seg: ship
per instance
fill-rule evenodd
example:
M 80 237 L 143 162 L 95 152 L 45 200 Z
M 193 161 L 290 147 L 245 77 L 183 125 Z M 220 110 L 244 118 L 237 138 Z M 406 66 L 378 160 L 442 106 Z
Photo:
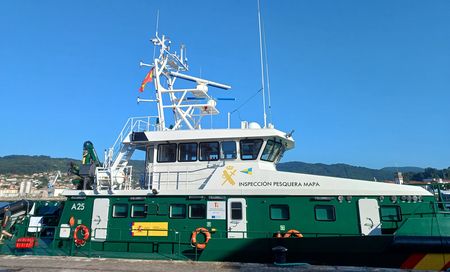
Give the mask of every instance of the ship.
M 129 118 L 112 147 L 105 152 L 105 160 L 100 164 L 92 143 L 86 142 L 82 165 L 72 172 L 80 176 L 78 189 L 64 190 L 65 201 L 48 201 L 20 202 L 12 210 L 18 212 L 13 215 L 15 238 L 1 246 L 1 253 L 18 255 L 33 254 L 70 256 L 263 263 L 331 265 L 442 270 L 450 269 L 450 220 L 448 206 L 423 187 L 379 182 L 276 171 L 276 165 L 284 154 L 295 147 L 293 135 L 277 129 L 273 124 L 242 121 L 237 128 L 232 128 L 229 121 L 226 128 L 204 128 L 202 120 L 220 114 L 218 101 L 212 93 L 230 90 L 231 86 L 188 74 L 189 68 L 182 48 L 179 54 L 172 51 L 170 39 L 157 35 L 151 41 L 160 52 L 150 64 L 140 63 L 149 70 L 142 87 L 153 84 L 155 96 L 148 99 L 137 98 L 139 103 L 150 103 L 156 107 L 157 115 Z M 145 170 L 136 185 L 130 160 L 137 151 L 145 156 Z M 176 87 L 181 80 L 186 87 Z

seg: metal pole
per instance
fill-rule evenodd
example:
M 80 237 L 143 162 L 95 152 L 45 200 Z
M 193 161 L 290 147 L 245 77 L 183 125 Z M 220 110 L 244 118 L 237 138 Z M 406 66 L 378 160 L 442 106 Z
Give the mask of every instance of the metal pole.
M 266 105 L 265 98 L 265 89 L 264 70 L 263 54 L 262 43 L 261 24 L 260 6 L 260 2 L 261 1 L 257 0 L 258 10 L 258 21 L 259 33 L 260 49 L 260 53 L 261 73 L 262 93 L 263 106 L 263 110 L 264 128 L 268 127 L 267 126 Z

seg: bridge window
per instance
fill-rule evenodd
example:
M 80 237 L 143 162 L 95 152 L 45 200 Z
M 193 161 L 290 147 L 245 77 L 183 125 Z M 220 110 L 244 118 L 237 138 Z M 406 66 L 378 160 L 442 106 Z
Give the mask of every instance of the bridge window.
M 315 219 L 318 221 L 336 221 L 335 207 L 331 205 L 318 205 L 314 207 L 315 211 Z
M 113 218 L 124 218 L 128 216 L 128 204 L 114 204 L 113 207 Z
M 180 162 L 184 162 L 197 161 L 197 143 L 180 143 L 179 146 L 179 160 Z
M 235 141 L 225 141 L 221 143 L 222 149 L 222 159 L 235 159 L 237 158 L 236 143 Z
M 174 162 L 176 161 L 177 145 L 178 144 L 172 143 L 170 144 L 162 144 L 158 145 L 158 152 L 157 161 L 160 162 Z
M 257 158 L 262 145 L 263 141 L 262 139 L 249 139 L 247 140 L 241 140 L 240 143 L 240 147 L 241 159 L 244 160 L 254 160 Z
M 290 215 L 289 214 L 289 206 L 287 205 L 270 205 L 270 218 L 273 220 L 289 220 Z
M 146 205 L 142 204 L 133 204 L 131 207 L 131 217 L 136 218 L 141 218 L 146 217 Z
M 202 142 L 204 143 L 200 143 L 199 147 L 200 151 L 200 161 L 217 161 L 219 158 L 219 150 L 220 150 L 218 142 Z
M 392 205 L 388 206 L 381 206 L 380 209 L 381 219 L 382 221 L 393 222 L 398 222 L 402 220 L 401 213 L 401 209 L 399 206 L 395 205 Z
M 174 204 L 170 205 L 170 218 L 181 219 L 187 218 L 186 217 L 186 205 L 182 204 Z
M 198 219 L 202 219 L 206 218 L 206 205 L 202 204 L 193 204 L 189 205 L 189 218 Z
M 272 140 L 268 140 L 261 156 L 261 160 L 267 161 L 274 162 L 277 157 L 282 149 L 282 145 L 281 142 L 276 142 Z

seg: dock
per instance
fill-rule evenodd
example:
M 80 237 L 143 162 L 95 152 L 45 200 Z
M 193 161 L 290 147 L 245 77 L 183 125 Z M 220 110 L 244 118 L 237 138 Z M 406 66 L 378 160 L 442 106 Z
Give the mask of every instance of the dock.
M 106 272 L 140 272 L 144 271 L 165 272 L 169 271 L 174 272 L 208 272 L 212 271 L 219 272 L 242 271 L 254 272 L 277 271 L 289 272 L 290 271 L 319 271 L 364 272 L 369 271 L 384 272 L 407 271 L 409 270 L 381 268 L 351 267 L 341 266 L 320 266 L 305 264 L 287 264 L 283 265 L 265 264 L 242 263 L 222 262 L 205 262 L 183 261 L 145 260 L 118 259 L 102 258 L 68 257 L 52 256 L 20 256 L 2 255 L 0 258 L 0 272 L 36 272 L 40 271 L 61 272 L 99 271 Z

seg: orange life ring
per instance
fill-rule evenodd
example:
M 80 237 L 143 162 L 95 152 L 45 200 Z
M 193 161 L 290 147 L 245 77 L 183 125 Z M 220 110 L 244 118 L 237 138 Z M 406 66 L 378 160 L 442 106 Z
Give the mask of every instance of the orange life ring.
M 298 230 L 292 229 L 290 230 L 284 234 L 283 238 L 289 238 L 291 237 L 302 238 L 303 236 Z
M 77 247 L 84 246 L 86 242 L 89 237 L 89 230 L 87 226 L 83 225 L 79 225 L 75 228 L 74 233 L 74 242 Z M 83 236 L 81 239 L 78 237 L 78 233 L 81 229 Z
M 211 235 L 207 228 L 200 227 L 198 228 L 192 232 L 192 236 L 191 241 L 192 245 L 198 249 L 201 250 L 205 249 L 208 242 L 211 238 Z M 203 243 L 198 243 L 197 240 L 197 234 L 198 234 L 200 233 L 204 234 L 205 238 L 205 242 Z

